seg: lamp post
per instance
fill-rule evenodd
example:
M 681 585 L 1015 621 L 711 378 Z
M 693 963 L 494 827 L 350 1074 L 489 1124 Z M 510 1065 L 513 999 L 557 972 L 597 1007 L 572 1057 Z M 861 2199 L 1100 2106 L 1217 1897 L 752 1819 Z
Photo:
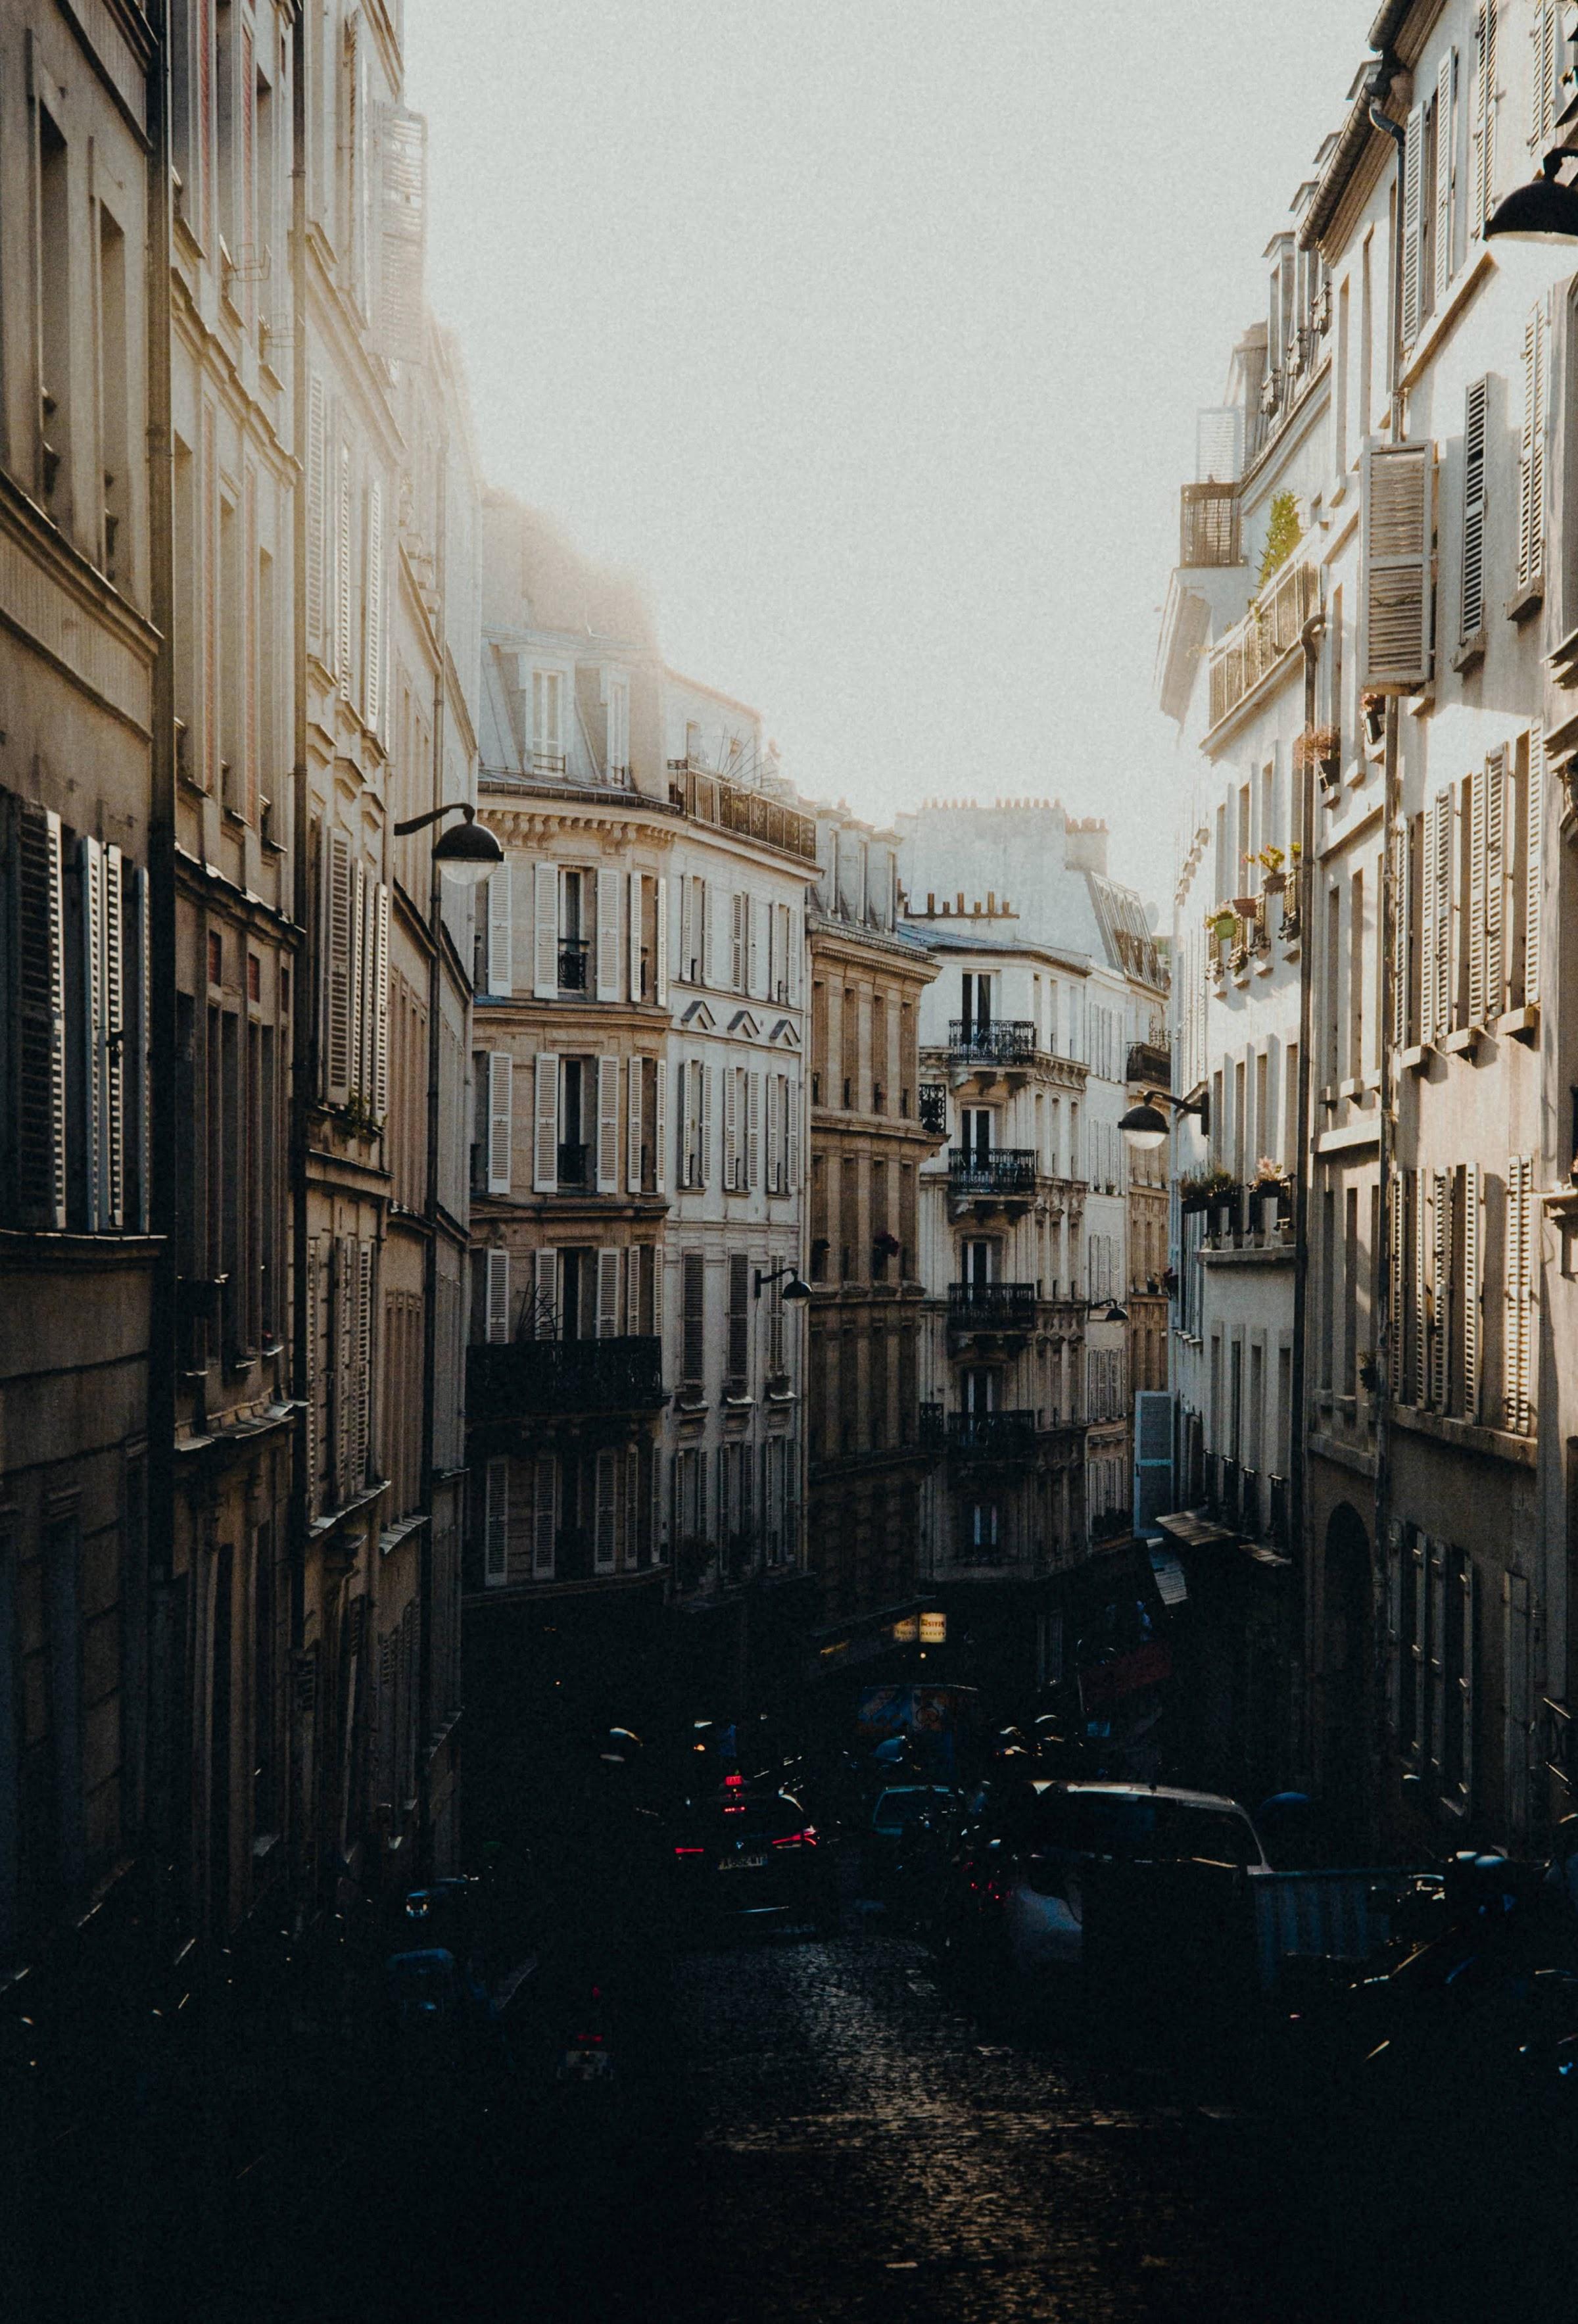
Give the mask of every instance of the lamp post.
M 1158 1149 L 1167 1140 L 1171 1126 L 1167 1115 L 1161 1110 L 1163 1104 L 1171 1108 L 1175 1115 L 1191 1114 L 1198 1117 L 1203 1131 L 1209 1132 L 1209 1094 L 1203 1087 L 1196 1096 L 1181 1097 L 1167 1092 L 1148 1091 L 1140 1103 L 1128 1110 L 1117 1124 L 1127 1143 L 1136 1150 L 1144 1151 Z
M 785 1263 L 767 1273 L 759 1268 L 754 1271 L 754 1296 L 759 1300 L 764 1289 L 787 1277 L 780 1297 L 786 1301 L 805 1301 L 812 1296 L 811 1287 L 798 1274 L 792 1263 Z
M 438 870 L 457 885 L 475 886 L 485 881 L 504 862 L 504 853 L 497 837 L 487 826 L 476 821 L 475 807 L 467 801 L 453 801 L 393 825 L 394 835 L 407 836 L 457 811 L 465 820 L 444 835 L 435 843 L 432 861 Z

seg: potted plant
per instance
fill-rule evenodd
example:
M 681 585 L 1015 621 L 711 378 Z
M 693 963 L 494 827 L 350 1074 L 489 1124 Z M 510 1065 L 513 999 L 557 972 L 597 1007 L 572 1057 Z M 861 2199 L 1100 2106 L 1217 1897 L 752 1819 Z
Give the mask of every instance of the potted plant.
M 1263 872 L 1262 892 L 1267 895 L 1282 893 L 1287 884 L 1284 851 L 1274 845 L 1268 845 L 1250 860 L 1259 864 Z
M 1259 897 L 1251 893 L 1237 896 L 1232 899 L 1233 912 L 1239 918 L 1247 920 L 1254 918 L 1259 908 Z M 1258 857 L 1247 854 L 1241 859 L 1246 868 L 1258 864 Z
M 1333 781 L 1340 771 L 1340 738 L 1336 727 L 1328 724 L 1310 729 L 1308 739 L 1310 754 L 1324 780 Z
M 1206 914 L 1206 927 L 1217 943 L 1228 942 L 1232 936 L 1236 928 L 1237 914 L 1233 908 L 1223 903 Z

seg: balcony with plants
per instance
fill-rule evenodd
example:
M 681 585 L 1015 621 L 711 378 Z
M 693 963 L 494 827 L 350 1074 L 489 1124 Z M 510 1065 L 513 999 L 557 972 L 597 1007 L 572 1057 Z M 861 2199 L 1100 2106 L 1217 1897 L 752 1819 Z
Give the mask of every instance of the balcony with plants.
M 1272 500 L 1266 547 L 1259 574 L 1257 592 L 1245 614 L 1211 649 L 1208 669 L 1210 728 L 1213 730 L 1229 718 L 1267 678 L 1297 650 L 1304 626 L 1319 604 L 1319 570 L 1311 557 L 1296 555 L 1303 539 L 1294 494 L 1283 492 Z

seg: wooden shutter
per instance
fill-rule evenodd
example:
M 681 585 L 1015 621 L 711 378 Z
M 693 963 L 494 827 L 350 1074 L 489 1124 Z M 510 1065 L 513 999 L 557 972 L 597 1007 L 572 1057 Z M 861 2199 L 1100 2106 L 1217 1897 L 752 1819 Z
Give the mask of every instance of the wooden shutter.
M 558 1182 L 559 1057 L 556 1053 L 540 1053 L 535 1061 L 533 1189 L 539 1192 L 556 1192 Z
M 1420 1040 L 1426 1047 L 1437 1038 L 1435 1014 L 1437 918 L 1435 906 L 1435 863 L 1438 841 L 1437 820 L 1442 811 L 1442 796 L 1427 803 L 1421 818 L 1422 842 L 1420 935 L 1421 967 L 1420 991 Z
M 1449 1173 L 1439 1168 L 1432 1173 L 1431 1275 L 1431 1326 L 1429 1348 L 1429 1402 L 1437 1412 L 1444 1411 L 1446 1400 L 1450 1240 Z
M 315 371 L 309 376 L 307 438 L 306 615 L 309 645 L 315 653 L 322 655 L 326 613 L 327 518 L 327 417 L 324 379 Z
M 1392 838 L 1392 949 L 1389 982 L 1390 1039 L 1395 1048 L 1407 1046 L 1410 1034 L 1410 964 L 1411 944 L 1409 880 L 1409 828 L 1406 820 L 1400 820 Z
M 508 1053 L 492 1052 L 486 1057 L 488 1144 L 487 1161 L 487 1193 L 507 1195 L 511 1191 L 512 1148 L 512 1057 Z
M 746 989 L 752 996 L 760 997 L 763 990 L 761 978 L 761 953 L 760 927 L 761 908 L 748 895 L 744 899 L 746 938 Z
M 1529 1386 L 1527 1355 L 1527 1289 L 1529 1272 L 1529 1207 L 1526 1200 L 1525 1161 L 1513 1156 L 1508 1163 L 1504 1246 L 1505 1293 L 1504 1357 L 1504 1421 L 1509 1431 L 1519 1434 L 1527 1431 Z
M 78 998 L 72 1054 L 79 1130 L 73 1163 L 70 1204 L 74 1222 L 91 1233 L 102 1224 L 106 1171 L 105 1073 L 106 1025 L 104 988 L 104 850 L 97 840 L 87 835 L 78 840 L 73 866 Z
M 1429 1303 L 1429 1229 L 1426 1173 L 1422 1169 L 1409 1172 L 1413 1216 L 1413 1400 L 1421 1406 L 1429 1403 L 1429 1343 L 1430 1323 Z
M 733 989 L 739 991 L 746 991 L 746 952 L 744 925 L 749 908 L 747 897 L 736 891 L 731 898 L 731 953 L 730 982 Z
M 511 997 L 513 991 L 512 878 L 511 862 L 507 859 L 489 878 L 486 888 L 485 991 L 492 996 Z
M 1434 1017 L 1436 1040 L 1444 1038 L 1452 1027 L 1453 965 L 1452 927 L 1453 917 L 1453 801 L 1449 788 L 1437 795 L 1432 902 L 1435 923 L 1434 962 L 1435 976 Z
M 354 1490 L 361 1490 L 367 1480 L 374 1456 L 374 1256 L 373 1244 L 364 1241 L 357 1245 L 357 1288 L 355 1360 L 357 1367 Z
M 714 1073 L 706 1062 L 700 1062 L 695 1068 L 698 1086 L 697 1185 L 704 1186 L 708 1183 L 712 1157 L 712 1090 Z
M 336 670 L 340 696 L 348 702 L 351 695 L 350 675 L 352 654 L 352 501 L 351 455 L 348 444 L 341 442 L 337 493 Z
M 534 1580 L 551 1579 L 554 1575 L 558 1515 L 558 1458 L 552 1453 L 539 1453 L 533 1460 L 533 1517 L 532 1574 Z
M 388 1104 L 389 1026 L 390 1008 L 389 978 L 390 892 L 387 886 L 381 882 L 375 886 L 373 951 L 374 982 L 372 1011 L 373 1038 L 372 1105 L 380 1123 L 385 1119 Z
M 324 902 L 324 1090 L 330 1105 L 348 1102 L 352 1068 L 352 1009 L 353 866 L 348 837 L 332 827 L 325 832 L 322 867 Z
M 596 874 L 596 925 L 595 996 L 598 1000 L 617 1001 L 621 996 L 619 949 L 620 926 L 620 901 L 623 875 L 616 868 L 600 868 Z
M 534 998 L 556 999 L 558 989 L 558 875 L 557 864 L 550 861 L 537 862 L 534 868 Z
M 1537 724 L 1529 731 L 1526 804 L 1525 859 L 1525 899 L 1524 1001 L 1526 1005 L 1538 1004 L 1541 994 L 1543 890 L 1543 839 L 1545 771 L 1545 740 L 1542 727 Z
M 1402 1400 L 1405 1382 L 1405 1308 L 1406 1254 L 1404 1241 L 1404 1177 L 1401 1171 L 1394 1171 L 1387 1193 L 1387 1219 L 1389 1310 L 1388 1319 L 1389 1370 L 1390 1392 L 1395 1401 Z
M 736 1251 L 729 1254 L 727 1339 L 727 1370 L 729 1379 L 743 1388 L 749 1377 L 749 1259 L 746 1253 Z
M 1366 691 L 1403 694 L 1417 691 L 1431 677 L 1429 565 L 1434 447 L 1429 443 L 1384 444 L 1372 440 L 1365 446 L 1362 468 L 1363 573 L 1360 650 L 1361 686 Z
M 619 1272 L 620 1252 L 616 1247 L 604 1247 L 597 1251 L 595 1332 L 598 1338 L 612 1338 L 619 1334 Z
M 697 965 L 695 923 L 697 881 L 692 875 L 681 874 L 679 880 L 679 956 L 678 972 L 680 981 L 695 982 Z
M 1531 96 L 1528 143 L 1533 161 L 1537 167 L 1553 141 L 1558 107 L 1556 65 L 1557 18 L 1556 0 L 1536 0 L 1531 33 Z
M 1442 309 L 1453 273 L 1453 251 L 1454 229 L 1455 132 L 1454 107 L 1457 58 L 1455 48 L 1444 51 L 1438 64 L 1435 94 L 1435 182 L 1434 191 L 1434 304 L 1437 313 Z
M 616 1481 L 619 1453 L 612 1448 L 603 1448 L 595 1455 L 595 1489 L 594 1570 L 604 1573 L 614 1572 L 616 1563 Z
M 1403 152 L 1403 212 L 1401 337 L 1406 349 L 1417 336 L 1420 316 L 1421 228 L 1424 199 L 1423 164 L 1425 136 L 1425 107 L 1416 104 L 1408 113 Z
M 651 1246 L 632 1246 L 628 1250 L 626 1264 L 625 1332 L 627 1336 L 639 1335 L 641 1328 L 641 1275 L 643 1263 L 651 1264 Z
M 628 875 L 628 908 L 627 929 L 628 960 L 627 991 L 631 1002 L 637 1002 L 642 1000 L 641 970 L 642 907 L 642 873 L 632 872 Z
M 423 356 L 425 246 L 427 207 L 427 124 L 423 115 L 396 105 L 382 105 L 377 108 L 379 174 L 378 179 L 376 346 L 388 361 L 417 364 Z
M 1476 61 L 1472 139 L 1472 232 L 1479 236 L 1493 206 L 1496 177 L 1495 137 L 1498 0 L 1482 0 L 1475 20 L 1475 49 Z
M 102 1066 L 100 1072 L 102 1125 L 98 1224 L 119 1231 L 126 1223 L 127 1112 L 126 1097 L 129 1062 L 134 1065 L 135 1016 L 129 1024 L 125 949 L 124 861 L 119 847 L 106 844 L 101 855 L 103 964 L 102 971 Z
M 540 1341 L 552 1341 L 558 1336 L 558 1252 L 554 1247 L 539 1246 L 533 1254 L 533 1328 L 531 1336 Z
M 654 998 L 658 1007 L 668 1008 L 669 999 L 669 924 L 668 883 L 666 877 L 660 875 L 657 880 L 655 922 Z
M 1459 643 L 1465 643 L 1481 632 L 1484 623 L 1484 544 L 1486 440 L 1489 383 L 1483 378 L 1470 383 L 1465 392 L 1463 512 L 1460 577 Z
M 730 1065 L 724 1069 L 723 1138 L 724 1141 L 723 1184 L 725 1191 L 735 1191 L 741 1183 L 739 1166 L 739 1112 L 738 1093 L 740 1070 Z
M 745 1185 L 752 1192 L 761 1185 L 761 1077 L 760 1071 L 750 1070 L 745 1078 L 746 1097 Z
M 502 1586 L 509 1581 L 509 1458 L 501 1456 L 487 1460 L 484 1474 L 484 1586 Z
M 798 1084 L 793 1076 L 786 1077 L 786 1096 L 788 1180 L 786 1191 L 792 1194 L 798 1189 L 800 1179 L 798 1111 L 799 1099 Z
M 705 1259 L 699 1251 L 683 1254 L 681 1265 L 682 1316 L 681 1372 L 686 1383 L 701 1384 L 705 1379 Z
M 127 1183 L 126 1223 L 131 1231 L 150 1231 L 151 1024 L 149 875 L 144 869 L 123 862 L 125 1020 L 125 1142 Z
M 383 706 L 384 626 L 384 562 L 382 482 L 374 478 L 369 490 L 366 529 L 365 627 L 364 677 L 364 711 L 366 725 L 375 733 L 381 732 Z
M 620 1068 L 617 1057 L 604 1057 L 597 1061 L 598 1139 L 595 1184 L 600 1193 L 617 1193 L 619 1167 L 618 1108 Z
M 651 1132 L 654 1164 L 655 1192 L 661 1194 L 666 1191 L 667 1178 L 666 1116 L 667 1071 L 665 1060 L 660 1057 L 655 1062 L 653 1073 L 653 1091 L 654 1105 Z
M 1508 755 L 1504 747 L 1490 752 L 1484 770 L 1485 885 L 1484 891 L 1484 973 L 1487 1020 L 1494 1022 L 1506 1006 L 1505 890 L 1505 807 L 1508 776 Z
M 784 1077 L 776 1073 L 768 1077 L 767 1096 L 767 1112 L 768 1192 L 775 1194 L 783 1192 L 784 1169 L 782 1150 Z
M 643 1061 L 638 1055 L 629 1058 L 627 1105 L 627 1192 L 639 1193 L 641 1188 L 641 1149 L 643 1121 Z
M 1526 321 L 1523 371 L 1524 392 L 1519 475 L 1518 579 L 1521 586 L 1531 586 L 1543 574 L 1545 552 L 1545 484 L 1546 319 L 1543 300 L 1533 309 Z
M 485 1337 L 489 1343 L 506 1343 L 511 1339 L 510 1295 L 510 1253 L 504 1249 L 490 1248 L 485 1254 Z
M 1485 941 L 1486 916 L 1486 774 L 1482 769 L 1470 771 L 1463 783 L 1468 795 L 1469 890 L 1467 944 L 1468 955 L 1469 1022 L 1478 1027 L 1485 1022 L 1487 1009 Z
M 699 920 L 699 952 L 702 983 L 710 989 L 715 983 L 713 897 L 706 880 L 697 880 L 697 908 Z
M 1481 1295 L 1482 1248 L 1480 1171 L 1471 1164 L 1463 1171 L 1463 1270 L 1462 1286 L 1463 1416 L 1472 1422 L 1479 1419 L 1481 1367 Z

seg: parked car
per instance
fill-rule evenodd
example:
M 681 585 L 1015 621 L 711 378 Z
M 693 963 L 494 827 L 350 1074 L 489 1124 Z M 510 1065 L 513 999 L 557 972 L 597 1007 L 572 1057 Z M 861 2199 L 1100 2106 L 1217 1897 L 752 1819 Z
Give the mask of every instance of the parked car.
M 837 1876 L 835 1858 L 800 1798 L 784 1789 L 750 1787 L 738 1778 L 727 1780 L 719 1792 L 687 1803 L 676 1820 L 671 1852 L 676 1903 L 680 1914 L 729 1920 L 807 1921 L 831 1926 L 837 1914 Z

